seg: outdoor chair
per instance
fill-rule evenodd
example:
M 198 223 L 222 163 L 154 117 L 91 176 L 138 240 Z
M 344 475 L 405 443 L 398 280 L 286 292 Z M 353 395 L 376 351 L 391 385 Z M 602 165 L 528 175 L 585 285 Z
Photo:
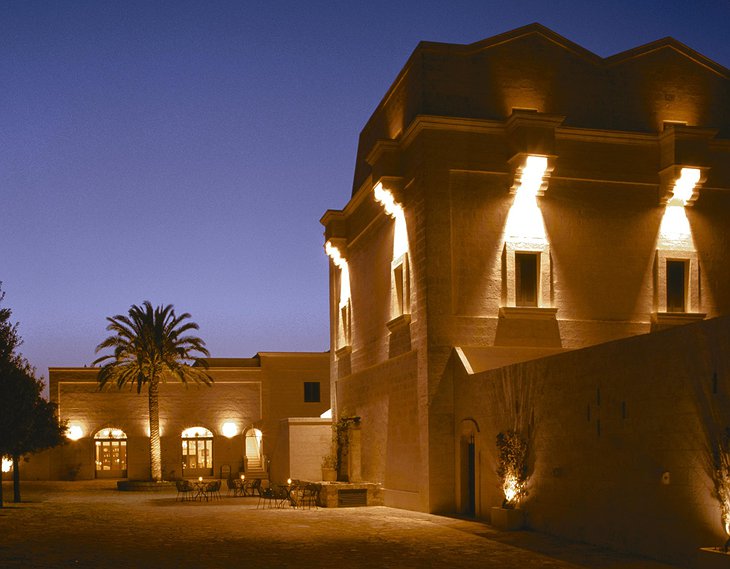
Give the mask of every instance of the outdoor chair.
M 234 496 L 238 495 L 240 487 L 240 481 L 229 477 L 227 479 L 226 477 L 227 495 L 229 496 L 233 495 Z
M 259 481 L 258 489 L 259 495 L 259 500 L 257 504 L 257 509 L 262 508 L 270 507 L 274 507 L 276 498 L 274 490 L 267 481 Z
M 176 487 L 177 491 L 176 500 L 180 499 L 180 501 L 192 500 L 193 487 L 188 480 L 176 480 Z
M 322 487 L 321 484 L 309 483 L 303 487 L 300 503 L 301 507 L 309 509 L 313 507 L 317 510 L 320 492 Z
M 205 489 L 206 499 L 215 499 L 213 498 L 221 499 L 220 490 L 221 484 L 221 480 L 216 480 L 209 483 L 208 484 Z

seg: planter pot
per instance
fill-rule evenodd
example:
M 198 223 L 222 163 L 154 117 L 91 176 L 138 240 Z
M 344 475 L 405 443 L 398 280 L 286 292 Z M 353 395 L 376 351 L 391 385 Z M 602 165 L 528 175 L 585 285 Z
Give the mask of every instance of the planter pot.
M 337 481 L 337 470 L 329 468 L 322 468 L 322 481 L 326 481 L 331 482 Z
M 701 548 L 698 553 L 696 565 L 697 569 L 715 569 L 730 568 L 730 554 L 726 553 L 718 548 Z
M 494 527 L 503 531 L 510 531 L 522 529 L 524 526 L 524 511 L 519 509 L 508 509 L 500 507 L 491 507 L 491 523 Z

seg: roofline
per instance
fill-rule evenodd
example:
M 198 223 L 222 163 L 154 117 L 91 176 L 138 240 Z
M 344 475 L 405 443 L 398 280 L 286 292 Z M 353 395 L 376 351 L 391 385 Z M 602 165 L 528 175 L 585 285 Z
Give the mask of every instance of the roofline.
M 684 55 L 698 64 L 708 69 L 725 78 L 730 78 L 730 70 L 724 66 L 698 52 L 675 38 L 668 36 L 649 43 L 632 48 L 608 57 L 604 59 L 605 64 L 609 66 L 617 66 L 624 62 L 659 50 L 668 47 Z

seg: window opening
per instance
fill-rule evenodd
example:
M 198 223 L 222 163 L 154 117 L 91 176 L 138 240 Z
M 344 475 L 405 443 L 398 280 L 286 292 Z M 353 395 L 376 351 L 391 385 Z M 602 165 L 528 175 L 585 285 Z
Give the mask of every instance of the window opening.
M 539 253 L 535 253 L 515 252 L 515 281 L 516 296 L 515 300 L 517 306 L 531 306 L 536 307 L 538 304 L 538 279 Z
M 115 428 L 106 428 L 99 431 L 94 435 L 95 445 L 95 469 L 98 477 L 126 477 L 127 465 L 127 436 L 121 429 Z
M 182 462 L 183 474 L 188 476 L 205 475 L 212 473 L 213 463 L 213 433 L 209 430 L 203 427 L 193 427 L 184 430 L 182 434 Z
M 304 402 L 313 402 L 320 403 L 320 382 L 304 382 Z
M 667 260 L 666 270 L 667 286 L 667 312 L 686 312 L 686 262 L 681 260 Z
M 394 305 L 395 317 L 410 313 L 410 292 L 409 269 L 408 256 L 406 252 L 393 263 L 392 275 L 394 288 Z

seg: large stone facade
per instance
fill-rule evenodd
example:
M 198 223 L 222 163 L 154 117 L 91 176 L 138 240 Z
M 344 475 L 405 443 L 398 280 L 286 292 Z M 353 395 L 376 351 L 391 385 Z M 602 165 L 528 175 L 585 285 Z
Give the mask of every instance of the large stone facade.
M 281 420 L 288 417 L 318 417 L 330 407 L 329 382 L 329 358 L 327 353 L 268 353 L 258 353 L 254 358 L 210 358 L 209 373 L 214 380 L 213 386 L 168 382 L 160 386 L 160 416 L 163 474 L 166 479 L 246 473 L 265 475 L 275 455 Z M 60 419 L 68 421 L 74 439 L 63 446 L 35 457 L 20 472 L 27 478 L 55 479 L 107 477 L 145 479 L 149 477 L 148 399 L 144 388 L 139 395 L 134 388 L 109 386 L 99 391 L 96 368 L 50 368 L 50 399 L 59 405 Z M 189 438 L 183 436 L 184 430 L 198 428 Z M 117 428 L 121 433 L 108 431 Z
M 474 510 L 483 517 L 499 502 L 494 474 L 481 476 L 478 504 L 467 504 L 459 482 L 464 421 L 495 414 L 493 398 L 472 383 L 479 374 L 580 349 L 654 333 L 661 347 L 661 330 L 730 314 L 730 115 L 730 72 L 675 40 L 666 39 L 603 59 L 537 24 L 470 45 L 420 44 L 361 132 L 351 200 L 342 211 L 329 210 L 322 219 L 330 264 L 331 332 L 331 374 L 335 413 L 361 416 L 363 478 L 383 484 L 385 505 L 430 511 Z M 644 352 L 628 345 L 602 361 L 601 373 L 585 385 L 609 383 L 611 365 L 626 384 L 640 383 L 655 369 L 650 363 L 666 350 Z M 572 383 L 589 372 L 568 365 L 565 380 L 541 383 L 552 406 L 573 409 Z M 591 523 L 587 516 L 563 526 L 556 508 L 537 508 L 528 522 L 537 527 L 582 537 L 575 527 Z M 494 437 L 504 425 L 482 427 L 482 472 L 494 471 Z M 545 426 L 544 441 L 573 436 L 554 421 Z M 669 405 L 669 399 L 658 397 L 650 406 Z M 537 482 L 531 500 L 542 500 Z M 604 529 L 621 535 L 620 523 Z M 586 402 L 579 397 L 575 403 L 585 413 Z M 649 546 L 638 549 L 660 555 Z M 589 479 L 577 482 L 590 489 Z

